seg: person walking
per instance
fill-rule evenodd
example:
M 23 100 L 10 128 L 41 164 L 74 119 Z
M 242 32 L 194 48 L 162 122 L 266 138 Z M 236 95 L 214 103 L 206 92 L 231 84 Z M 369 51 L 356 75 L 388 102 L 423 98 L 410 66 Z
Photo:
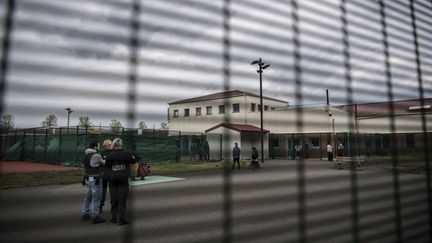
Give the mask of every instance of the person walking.
M 252 147 L 252 151 L 250 167 L 252 171 L 253 169 L 254 171 L 260 169 L 259 160 L 258 162 L 259 154 L 256 148 L 254 147 Z
M 85 172 L 85 181 L 86 193 L 83 204 L 82 210 L 82 214 L 81 219 L 85 221 L 92 219 L 92 223 L 96 224 L 105 222 L 106 221 L 99 216 L 100 212 L 99 209 L 100 205 L 102 190 L 102 167 L 104 166 L 105 162 L 100 154 L 98 154 L 97 149 L 99 148 L 99 144 L 96 140 L 90 143 L 88 150 L 86 148 L 85 155 L 83 161 Z M 90 206 L 92 204 L 92 214 L 90 217 Z
M 119 138 L 115 138 L 113 141 L 113 151 L 107 155 L 106 164 L 108 168 L 109 182 L 109 188 L 111 199 L 111 216 L 112 214 L 111 223 L 117 223 L 120 225 L 124 225 L 129 223 L 126 219 L 126 213 L 127 199 L 129 192 L 129 183 L 128 181 L 130 173 L 130 164 L 136 163 L 132 154 L 123 150 L 123 141 Z
M 235 143 L 233 149 L 232 154 L 233 152 L 233 162 L 232 169 L 233 171 L 235 166 L 236 162 L 238 166 L 238 170 L 240 170 L 240 161 L 239 163 L 240 159 L 241 150 L 238 146 L 238 143 Z
M 328 143 L 327 148 L 328 161 L 333 161 L 333 148 L 330 143 Z
M 103 187 L 102 193 L 99 210 L 100 212 L 101 213 L 102 213 L 103 207 L 105 202 L 106 196 L 107 191 L 109 182 L 107 175 L 107 170 L 106 165 L 103 169 L 102 185 Z M 103 159 L 106 160 L 107 155 L 112 152 L 112 141 L 109 139 L 107 139 L 103 141 L 103 146 L 104 148 L 100 153 Z

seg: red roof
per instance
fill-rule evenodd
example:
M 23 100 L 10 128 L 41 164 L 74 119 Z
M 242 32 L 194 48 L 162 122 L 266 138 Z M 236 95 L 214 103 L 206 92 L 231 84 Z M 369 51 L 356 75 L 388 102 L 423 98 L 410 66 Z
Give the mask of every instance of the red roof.
M 204 131 L 207 133 L 220 127 L 224 127 L 230 129 L 240 132 L 261 132 L 261 129 L 258 127 L 252 125 L 242 124 L 223 123 L 221 123 Z M 270 132 L 268 130 L 264 129 L 263 130 L 264 133 Z
M 363 118 L 384 117 L 394 115 L 394 116 L 409 115 L 425 113 L 432 113 L 432 98 L 423 99 L 423 107 L 420 99 L 407 100 L 403 100 L 390 102 L 385 102 L 369 103 L 357 104 L 357 118 Z M 355 115 L 355 105 L 346 105 L 338 106 L 338 108 L 346 111 L 350 111 Z M 391 108 L 393 104 L 393 109 Z
M 201 101 L 219 99 L 229 98 L 233 97 L 237 97 L 247 95 L 249 96 L 260 97 L 259 95 L 253 93 L 241 91 L 239 90 L 233 90 L 231 91 L 227 91 L 216 93 L 210 94 L 208 95 L 191 98 L 177 101 L 169 103 L 169 105 L 175 104 L 188 103 Z M 276 99 L 264 96 L 262 97 L 265 99 L 281 102 L 288 104 L 288 102 L 286 101 Z

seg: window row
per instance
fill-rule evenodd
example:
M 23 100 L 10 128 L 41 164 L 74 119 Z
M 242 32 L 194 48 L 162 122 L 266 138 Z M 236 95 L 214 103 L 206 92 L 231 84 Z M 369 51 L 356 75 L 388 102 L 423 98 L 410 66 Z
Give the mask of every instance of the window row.
M 251 103 L 250 110 L 252 112 L 261 111 L 261 105 L 258 105 L 254 103 Z M 239 113 L 240 111 L 240 105 L 241 104 L 237 103 L 236 104 L 232 104 L 232 113 Z M 212 115 L 213 113 L 213 107 L 211 106 L 206 106 L 206 115 Z M 218 114 L 225 114 L 225 105 L 219 105 Z M 201 116 L 202 112 L 201 107 L 196 107 L 195 110 L 195 116 Z M 184 109 L 184 117 L 189 117 L 190 115 L 190 110 L 191 109 L 188 108 Z M 179 110 L 177 109 L 173 111 L 173 116 L 174 118 L 179 117 Z M 267 111 L 269 108 L 266 104 L 263 109 Z M 271 109 L 274 110 L 274 108 Z

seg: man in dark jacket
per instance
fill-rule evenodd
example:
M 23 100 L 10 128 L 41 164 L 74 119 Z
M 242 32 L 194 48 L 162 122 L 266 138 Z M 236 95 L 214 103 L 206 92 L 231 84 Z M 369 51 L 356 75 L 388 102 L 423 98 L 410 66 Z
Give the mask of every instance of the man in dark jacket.
M 111 199 L 111 211 L 112 217 L 111 222 L 121 225 L 127 224 L 126 217 L 126 211 L 127 199 L 129 191 L 129 183 L 128 181 L 130 173 L 130 164 L 135 162 L 133 155 L 129 152 L 123 151 L 123 141 L 119 138 L 113 139 L 113 151 L 107 155 L 106 164 L 108 169 L 109 183 L 109 187 Z
M 83 163 L 85 171 L 85 179 L 84 184 L 86 188 L 86 195 L 83 203 L 82 214 L 82 220 L 85 221 L 91 219 L 93 224 L 102 223 L 106 221 L 99 217 L 100 212 L 99 209 L 102 191 L 102 183 L 101 179 L 102 167 L 104 166 L 105 162 L 97 151 L 99 145 L 97 141 L 90 142 L 89 148 L 85 152 L 85 156 L 83 160 Z M 90 204 L 92 204 L 92 216 L 90 216 Z
M 238 143 L 235 143 L 234 146 L 232 153 L 233 155 L 233 161 L 232 170 L 234 170 L 236 162 L 238 166 L 238 170 L 240 170 L 240 161 L 239 163 L 241 151 L 239 147 L 238 148 Z

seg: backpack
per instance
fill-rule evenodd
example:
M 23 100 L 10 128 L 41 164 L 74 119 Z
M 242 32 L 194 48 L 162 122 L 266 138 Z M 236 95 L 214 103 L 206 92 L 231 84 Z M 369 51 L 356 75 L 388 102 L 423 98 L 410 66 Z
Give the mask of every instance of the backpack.
M 149 175 L 151 171 L 150 170 L 150 165 L 146 164 L 148 163 L 141 163 L 143 162 L 139 163 L 139 166 L 137 172 L 137 177 L 140 177 L 142 181 L 143 179 L 144 181 L 144 177 Z

